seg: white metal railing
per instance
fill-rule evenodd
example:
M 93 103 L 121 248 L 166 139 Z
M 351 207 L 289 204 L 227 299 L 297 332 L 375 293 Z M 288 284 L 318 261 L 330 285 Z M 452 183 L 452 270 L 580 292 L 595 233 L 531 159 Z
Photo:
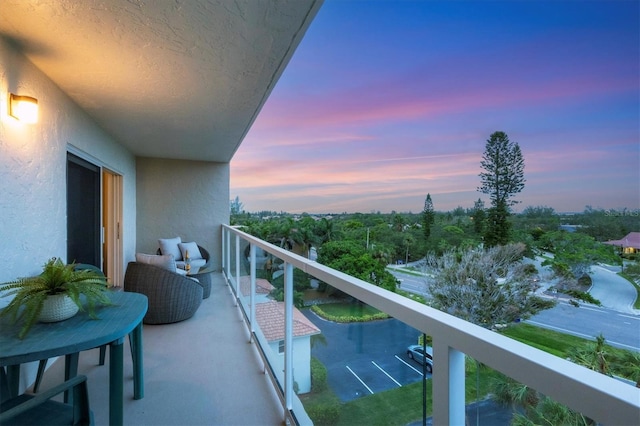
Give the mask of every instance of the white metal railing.
M 433 372 L 433 425 L 465 425 L 465 369 L 464 354 L 538 391 L 602 424 L 638 424 L 640 417 L 640 389 L 573 363 L 414 301 L 284 250 L 233 227 L 223 225 L 222 249 L 224 271 L 230 285 L 235 285 L 237 296 L 240 273 L 240 246 L 242 241 L 252 247 L 250 255 L 252 295 L 255 289 L 255 246 L 260 248 L 285 262 L 285 299 L 287 307 L 293 306 L 292 268 L 296 267 L 310 275 L 378 309 L 432 337 L 434 364 L 438 366 Z M 293 388 L 290 369 L 291 363 L 291 309 L 287 309 L 285 348 L 284 408 L 287 413 L 293 410 Z M 231 264 L 231 239 L 235 239 L 235 265 Z M 254 313 L 250 313 L 249 328 L 254 328 Z M 306 417 L 296 413 L 298 419 Z

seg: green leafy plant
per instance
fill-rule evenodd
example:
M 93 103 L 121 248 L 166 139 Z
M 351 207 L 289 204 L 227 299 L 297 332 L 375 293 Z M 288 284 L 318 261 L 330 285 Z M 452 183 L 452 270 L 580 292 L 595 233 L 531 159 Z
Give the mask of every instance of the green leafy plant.
M 12 322 L 23 321 L 24 323 L 18 335 L 21 340 L 37 321 L 42 310 L 45 301 L 49 295 L 66 295 L 77 305 L 80 310 L 85 310 L 80 296 L 83 295 L 90 318 L 97 319 L 95 308 L 98 304 L 107 305 L 111 304 L 107 288 L 106 278 L 99 272 L 89 269 L 78 269 L 75 264 L 65 264 L 58 258 L 53 258 L 45 263 L 42 273 L 38 276 L 18 278 L 17 280 L 0 285 L 0 292 L 6 292 L 2 297 L 14 296 L 13 300 L 0 312 L 0 316 L 10 315 Z

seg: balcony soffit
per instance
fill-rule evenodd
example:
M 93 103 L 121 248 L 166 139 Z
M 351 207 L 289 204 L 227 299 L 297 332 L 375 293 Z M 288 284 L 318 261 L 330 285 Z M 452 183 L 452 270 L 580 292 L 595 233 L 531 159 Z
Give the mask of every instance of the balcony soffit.
M 224 162 L 229 162 L 245 136 L 321 5 L 321 0 L 246 1 L 140 0 L 1 0 L 0 5 L 0 35 L 7 39 L 104 129 L 137 156 Z

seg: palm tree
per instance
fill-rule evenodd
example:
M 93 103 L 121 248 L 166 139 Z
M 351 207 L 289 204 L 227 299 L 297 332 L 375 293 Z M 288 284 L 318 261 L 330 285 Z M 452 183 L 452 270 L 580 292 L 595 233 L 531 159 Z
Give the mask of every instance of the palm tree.
M 591 342 L 583 346 L 573 348 L 569 351 L 568 356 L 573 362 L 603 374 L 611 376 L 611 370 L 609 365 L 607 348 L 604 336 L 601 334 L 596 337 L 596 342 Z
M 314 230 L 315 233 L 319 238 L 321 244 L 327 242 L 332 241 L 335 236 L 334 223 L 326 218 L 322 218 L 317 224 Z
M 628 378 L 636 382 L 636 387 L 640 388 L 640 353 L 632 351 L 623 351 L 612 356 L 611 365 L 611 369 L 621 376 Z

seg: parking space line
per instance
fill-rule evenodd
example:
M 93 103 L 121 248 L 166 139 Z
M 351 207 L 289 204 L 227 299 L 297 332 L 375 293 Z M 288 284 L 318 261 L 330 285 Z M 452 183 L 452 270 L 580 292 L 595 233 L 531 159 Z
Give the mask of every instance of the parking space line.
M 374 393 L 359 377 L 349 366 L 346 366 L 346 367 L 367 390 L 372 394 L 374 394 Z
M 373 365 L 377 367 L 381 371 L 395 383 L 400 387 L 402 387 L 402 385 L 389 374 L 376 363 L 377 362 L 371 361 Z
M 423 373 L 408 363 L 402 359 L 397 355 L 395 355 L 396 360 L 397 359 L 404 364 L 422 376 L 423 374 Z

